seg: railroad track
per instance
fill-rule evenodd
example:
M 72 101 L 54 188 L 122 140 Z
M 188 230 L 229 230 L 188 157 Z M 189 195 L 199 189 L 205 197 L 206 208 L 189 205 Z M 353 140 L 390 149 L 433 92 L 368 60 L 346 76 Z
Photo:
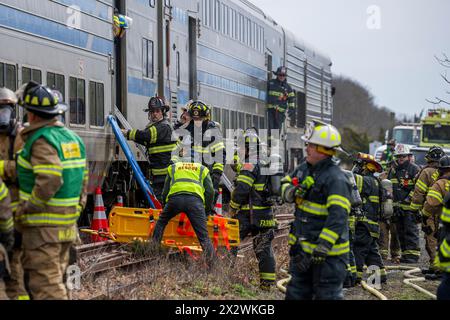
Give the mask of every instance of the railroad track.
M 135 266 L 154 259 L 154 256 L 137 257 L 132 251 L 130 244 L 122 244 L 111 241 L 106 241 L 104 242 L 87 244 L 75 247 L 75 254 L 77 265 L 81 268 L 82 275 L 92 275 L 107 271 L 114 269 L 125 268 Z M 278 229 L 274 232 L 276 232 L 274 240 L 282 239 L 288 236 L 289 226 L 290 221 L 293 220 L 294 216 L 290 214 L 280 214 L 275 216 L 278 222 Z M 252 249 L 252 239 L 249 239 L 242 243 L 239 249 L 239 254 L 244 254 Z M 169 255 L 178 253 L 178 251 L 168 252 Z

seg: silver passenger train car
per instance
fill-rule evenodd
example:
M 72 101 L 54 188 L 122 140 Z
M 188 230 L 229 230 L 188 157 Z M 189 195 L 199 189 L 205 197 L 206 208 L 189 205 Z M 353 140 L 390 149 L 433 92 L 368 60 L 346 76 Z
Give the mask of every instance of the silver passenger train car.
M 61 91 L 69 109 L 63 120 L 68 127 L 76 131 L 86 141 L 90 171 L 90 193 L 98 185 L 104 185 L 111 194 L 128 192 L 132 186 L 131 176 L 123 173 L 127 166 L 105 121 L 106 117 L 116 104 L 134 127 L 143 128 L 147 123 L 147 116 L 143 111 L 150 96 L 155 94 L 164 95 L 171 105 L 170 117 L 175 121 L 179 116 L 181 107 L 190 99 L 200 99 L 211 105 L 213 120 L 220 122 L 223 130 L 251 127 L 267 128 L 266 107 L 267 83 L 278 66 L 286 65 L 288 69 L 288 81 L 296 92 L 297 100 L 296 116 L 287 127 L 287 166 L 293 168 L 302 156 L 301 134 L 307 120 L 316 118 L 331 123 L 332 115 L 331 61 L 284 28 L 247 0 L 0 0 L 0 85 L 15 89 L 32 79 Z M 125 14 L 134 20 L 123 38 L 115 39 L 111 31 L 114 13 Z M 144 158 L 137 153 L 138 159 Z

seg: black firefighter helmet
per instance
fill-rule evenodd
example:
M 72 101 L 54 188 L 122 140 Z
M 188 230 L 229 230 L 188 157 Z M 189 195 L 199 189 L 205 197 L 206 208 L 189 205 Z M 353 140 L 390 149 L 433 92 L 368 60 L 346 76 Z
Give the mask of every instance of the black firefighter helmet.
M 148 103 L 147 109 L 145 109 L 142 111 L 147 112 L 157 109 L 161 109 L 162 111 L 162 113 L 167 113 L 165 112 L 169 111 L 169 107 L 165 102 L 163 98 L 158 96 L 153 96 L 155 97 L 151 97 Z
M 25 87 L 23 93 L 22 99 L 20 99 L 20 104 L 27 110 L 32 112 L 39 116 L 46 118 L 50 118 L 58 115 L 62 115 L 67 109 L 67 105 L 60 103 L 60 95 L 55 91 L 46 86 L 41 85 L 34 82 L 29 82 Z
M 440 147 L 438 146 L 434 146 L 430 148 L 425 156 L 425 159 L 428 161 L 432 162 L 436 162 L 440 160 L 445 154 L 444 150 Z

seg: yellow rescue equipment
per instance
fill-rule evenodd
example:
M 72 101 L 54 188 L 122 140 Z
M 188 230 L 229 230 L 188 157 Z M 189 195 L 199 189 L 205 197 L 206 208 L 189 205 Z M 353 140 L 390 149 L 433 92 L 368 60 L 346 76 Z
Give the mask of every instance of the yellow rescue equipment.
M 130 243 L 134 241 L 147 241 L 153 235 L 153 231 L 160 214 L 161 210 L 154 209 L 130 208 L 114 206 L 109 215 L 109 232 L 101 232 L 88 229 L 80 229 L 81 232 L 98 235 L 120 243 Z M 180 248 L 200 248 L 200 244 L 190 223 L 186 215 L 181 213 L 169 221 L 165 229 L 163 237 L 162 244 L 169 247 Z M 215 248 L 220 247 L 236 247 L 240 245 L 239 232 L 239 225 L 238 220 L 219 216 L 209 216 L 207 224 L 208 234 L 212 241 Z

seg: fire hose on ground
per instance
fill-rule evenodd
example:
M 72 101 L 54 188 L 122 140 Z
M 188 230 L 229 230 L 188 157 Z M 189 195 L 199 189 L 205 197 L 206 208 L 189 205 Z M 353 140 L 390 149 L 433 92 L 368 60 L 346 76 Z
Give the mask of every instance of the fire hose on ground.
M 412 282 L 421 282 L 427 280 L 423 277 L 419 277 L 412 274 L 422 271 L 419 267 L 405 266 L 386 266 L 386 270 L 404 270 L 404 277 L 407 278 L 403 280 L 403 283 L 428 296 L 436 300 L 436 295 Z M 379 291 L 366 283 L 366 281 L 361 281 L 361 287 L 381 300 L 388 300 L 388 298 Z M 279 272 L 288 277 L 282 279 L 277 282 L 277 287 L 281 292 L 286 293 L 286 284 L 290 281 L 291 277 L 286 270 L 281 268 Z

